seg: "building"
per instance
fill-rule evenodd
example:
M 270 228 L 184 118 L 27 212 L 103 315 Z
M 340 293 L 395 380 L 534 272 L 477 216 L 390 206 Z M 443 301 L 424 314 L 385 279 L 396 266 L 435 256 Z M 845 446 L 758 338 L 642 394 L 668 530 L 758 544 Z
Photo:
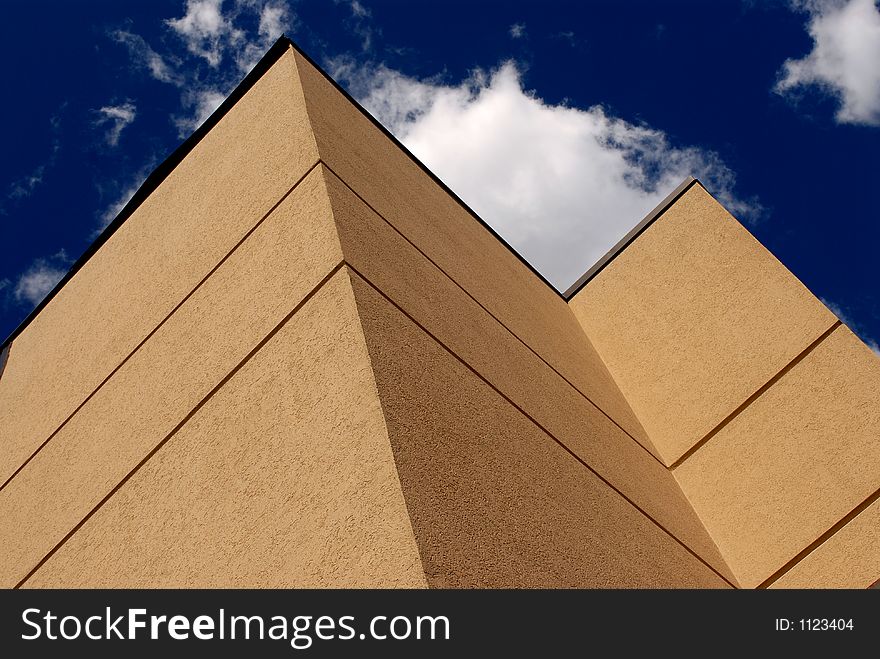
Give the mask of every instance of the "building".
M 206 124 L 163 163 L 70 274 L 4 345 L 0 393 L 0 575 L 4 587 L 343 587 L 868 587 L 880 577 L 880 361 L 695 181 L 687 181 L 564 296 L 555 291 L 287 40 L 282 38 Z

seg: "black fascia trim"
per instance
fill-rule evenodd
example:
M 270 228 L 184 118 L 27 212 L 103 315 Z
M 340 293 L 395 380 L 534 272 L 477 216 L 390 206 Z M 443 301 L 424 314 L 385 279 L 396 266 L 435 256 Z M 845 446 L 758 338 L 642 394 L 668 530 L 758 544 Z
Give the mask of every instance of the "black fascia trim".
M 90 245 L 74 263 L 65 275 L 43 299 L 0 345 L 0 350 L 5 350 L 11 343 L 33 320 L 61 289 L 109 239 L 145 200 L 171 173 L 205 136 L 253 86 L 263 75 L 293 44 L 287 37 L 281 36 L 242 81 L 211 115 L 159 165 L 150 174 L 128 202 L 120 211 L 113 220 Z
M 515 249 L 481 218 L 454 192 L 427 167 L 319 65 L 286 35 L 282 35 L 243 80 L 203 124 L 167 157 L 147 178 L 130 200 L 111 222 L 76 261 L 66 274 L 56 285 L 0 345 L 0 349 L 4 348 L 20 334 L 60 290 L 170 174 L 204 137 L 283 54 L 291 48 L 318 71 L 321 75 L 394 144 L 523 264 L 557 295 L 563 295 Z
M 290 44 L 294 50 L 310 64 L 339 92 L 377 128 L 389 139 L 462 208 L 468 213 L 524 265 L 541 281 L 560 297 L 564 297 L 562 293 L 512 246 L 486 222 L 433 172 L 423 163 L 384 126 L 371 114 L 319 65 L 296 44 L 291 40 Z
M 152 172 L 114 219 L 89 246 L 56 285 L 0 345 L 0 350 L 5 350 L 63 287 L 156 189 L 205 136 L 254 85 L 288 49 L 292 49 L 314 68 L 363 115 L 461 207 L 481 225 L 545 285 L 567 302 L 583 285 L 632 241 L 691 185 L 698 180 L 689 178 L 679 188 L 687 184 L 683 191 L 678 188 L 601 260 L 601 267 L 594 266 L 563 294 L 423 163 L 319 65 L 286 35 L 282 35 L 216 110 Z
M 587 284 L 653 223 L 695 184 L 702 186 L 701 182 L 693 176 L 688 176 L 631 230 L 562 294 L 563 299 L 569 301 Z
M 0 378 L 1 378 L 8 360 L 11 347 L 11 340 L 9 342 L 3 345 L 2 349 L 0 349 Z

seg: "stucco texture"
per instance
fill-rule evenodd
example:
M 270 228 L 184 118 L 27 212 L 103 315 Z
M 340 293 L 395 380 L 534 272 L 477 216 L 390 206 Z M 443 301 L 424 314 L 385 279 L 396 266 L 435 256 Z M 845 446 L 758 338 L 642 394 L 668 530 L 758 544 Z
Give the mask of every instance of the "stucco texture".
M 877 581 L 880 570 L 880 507 L 880 501 L 875 501 L 769 586 L 773 588 L 867 588 Z
M 749 588 L 760 584 L 880 488 L 880 361 L 846 326 L 840 326 L 673 472 L 741 583 Z
M 600 410 L 529 349 L 356 196 L 334 174 L 322 167 L 346 262 L 509 399 L 627 497 L 729 579 L 735 579 L 669 471 L 613 423 Z
M 440 187 L 304 59 L 298 56 L 297 62 L 321 160 L 386 220 L 395 227 L 463 288 L 633 436 L 653 451 L 644 431 L 606 368 L 561 297 L 531 272 L 483 226 Z
M 429 587 L 726 587 L 726 583 L 563 449 L 542 430 L 438 344 L 354 273 L 352 281 L 401 483 Z
M 569 303 L 667 465 L 671 465 L 792 360 L 835 322 L 836 318 L 738 222 L 699 185 L 694 185 L 594 278 Z
M 25 584 L 29 587 L 425 587 L 425 581 L 398 479 L 347 273 L 341 269 L 295 313 L 277 333 Z
M 341 253 L 324 187 L 318 172 L 313 171 L 135 354 L 95 394 L 0 493 L 0 583 L 10 587 L 28 573 L 76 524 L 226 376 L 271 329 L 341 261 Z
M 304 103 L 292 51 L 281 58 L 218 123 L 65 286 L 15 340 L 11 357 L 0 381 L 0 407 L 5 421 L 0 426 L 0 483 L 4 482 L 256 223 L 317 160 L 316 146 L 304 110 Z
M 0 383 L 0 484 L 0 515 L 0 586 L 53 587 L 755 587 L 859 587 L 877 580 L 877 490 L 880 485 L 880 361 L 701 187 L 693 185 L 567 304 L 293 49 L 282 55 L 16 338 Z

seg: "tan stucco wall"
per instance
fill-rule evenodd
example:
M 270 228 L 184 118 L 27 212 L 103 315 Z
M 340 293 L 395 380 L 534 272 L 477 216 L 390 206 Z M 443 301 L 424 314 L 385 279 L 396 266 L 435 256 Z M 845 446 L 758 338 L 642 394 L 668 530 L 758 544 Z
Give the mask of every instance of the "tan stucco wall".
M 401 490 L 347 273 L 338 271 L 76 534 L 25 584 L 29 587 L 425 587 L 425 580 Z
M 876 580 L 877 551 L 867 549 L 873 539 L 867 510 L 826 541 L 826 535 L 880 488 L 880 360 L 697 183 L 669 206 L 647 229 L 625 248 L 569 302 L 705 526 L 742 586 L 827 584 L 842 587 L 861 587 Z M 861 560 L 861 570 L 846 570 L 846 564 Z
M 15 585 L 213 389 L 342 259 L 321 177 L 315 170 L 107 382 L 0 493 L 0 585 Z
M 432 587 L 727 587 L 725 582 L 598 478 L 518 410 L 354 273 L 352 281 L 402 486 L 428 583 Z
M 381 216 L 395 227 L 484 307 L 639 441 L 651 448 L 643 430 L 601 360 L 562 299 L 527 268 L 335 89 L 317 70 L 298 56 L 297 60 L 321 159 Z
M 303 110 L 304 100 L 297 79 L 293 53 L 285 55 L 242 98 L 55 297 L 14 341 L 14 348 L 0 382 L 0 410 L 9 410 L 0 426 L 0 483 L 4 482 L 96 388 L 317 160 L 316 146 Z
M 717 549 L 669 471 L 602 414 L 600 410 L 548 366 L 386 222 L 354 195 L 333 173 L 322 167 L 346 262 L 512 402 L 639 507 L 729 579 L 734 579 Z
M 0 483 L 22 467 L 0 491 L 0 585 L 14 586 L 35 569 L 26 586 L 478 586 L 699 587 L 811 585 L 860 586 L 876 580 L 876 536 L 876 505 L 867 506 L 880 484 L 880 361 L 701 188 L 695 184 L 567 305 L 300 57 L 284 54 L 15 340 L 0 386 Z
M 862 511 L 771 585 L 772 588 L 867 588 L 877 581 L 880 570 L 880 507 L 880 501 L 876 501 Z
M 880 360 L 843 325 L 838 328 L 673 472 L 743 585 L 751 587 L 760 584 L 879 488 L 880 483 Z
M 835 322 L 835 317 L 700 185 L 694 185 L 591 281 L 569 303 L 666 463 L 671 465 Z

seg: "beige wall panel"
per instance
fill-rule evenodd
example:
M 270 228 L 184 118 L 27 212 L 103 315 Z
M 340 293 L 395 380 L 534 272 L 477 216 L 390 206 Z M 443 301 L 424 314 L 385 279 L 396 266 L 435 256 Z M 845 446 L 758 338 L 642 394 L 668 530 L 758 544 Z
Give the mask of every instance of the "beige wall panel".
M 234 376 L 25 584 L 35 587 L 425 587 L 425 580 L 399 482 L 347 274 L 341 270 Z
M 428 582 L 430 587 L 726 587 L 725 582 L 599 479 L 364 282 L 354 273 L 352 281 L 402 487 Z
M 835 322 L 834 316 L 698 184 L 692 187 L 569 302 L 663 459 L 671 465 Z
M 222 119 L 14 341 L 11 357 L 0 381 L 0 445 L 0 483 L 4 482 L 150 331 L 172 310 L 317 159 L 316 147 L 307 120 L 292 54 L 285 54 Z
M 878 489 L 880 481 L 880 360 L 844 326 L 840 326 L 813 350 L 673 472 L 743 586 L 759 585 Z
M 318 171 L 314 171 L 303 182 L 172 317 L 160 328 L 0 493 L 0 585 L 12 586 L 29 572 L 176 424 L 253 349 L 342 258 L 325 190 Z
M 771 588 L 868 588 L 880 578 L 880 501 L 875 501 L 773 583 Z
M 537 278 L 493 236 L 456 202 L 304 60 L 298 58 L 309 111 L 322 160 L 362 197 L 483 305 L 640 441 L 650 446 L 640 425 L 603 364 L 564 302 L 553 290 Z
M 515 338 L 339 181 L 331 172 L 324 170 L 331 202 L 346 260 L 461 358 L 661 524 L 727 577 L 733 579 L 720 554 L 669 471 L 648 454 L 589 402 Z

